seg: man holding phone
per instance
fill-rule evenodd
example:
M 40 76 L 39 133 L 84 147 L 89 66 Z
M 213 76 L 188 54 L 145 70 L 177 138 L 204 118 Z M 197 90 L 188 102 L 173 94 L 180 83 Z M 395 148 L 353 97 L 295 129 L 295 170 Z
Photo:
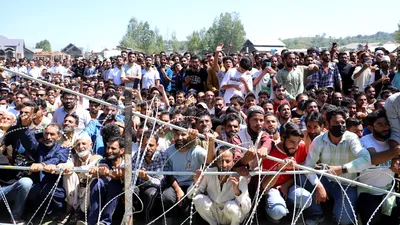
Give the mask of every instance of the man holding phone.
M 372 74 L 371 67 L 372 61 L 370 57 L 368 52 L 362 52 L 359 56 L 360 62 L 361 62 L 355 69 L 353 73 L 352 78 L 354 80 L 354 84 L 358 87 L 360 92 L 363 92 L 365 87 L 368 85 Z

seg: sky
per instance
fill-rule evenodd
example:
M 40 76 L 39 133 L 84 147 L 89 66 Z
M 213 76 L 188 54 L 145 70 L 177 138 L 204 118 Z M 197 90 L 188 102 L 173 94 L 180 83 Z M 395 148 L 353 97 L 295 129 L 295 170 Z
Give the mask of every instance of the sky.
M 400 0 L 388 0 L 380 2 L 371 2 L 356 0 L 281 0 L 277 1 L 263 0 L 237 0 L 204 0 L 198 1 L 184 0 L 172 0 L 168 1 L 154 0 L 141 1 L 133 0 L 117 0 L 111 1 L 95 0 L 73 0 L 65 1 L 43 0 L 21 0 L 19 1 L 7 1 L 7 4 L 2 4 L 0 16 L 0 34 L 8 38 L 24 39 L 26 47 L 34 47 L 37 42 L 46 39 L 50 41 L 53 51 L 59 51 L 70 43 L 88 50 L 107 48 L 114 48 L 122 38 L 125 33 L 130 18 L 134 17 L 140 21 L 148 21 L 153 29 L 157 27 L 165 40 L 170 39 L 172 31 L 176 32 L 178 40 L 183 40 L 195 30 L 210 27 L 216 17 L 225 12 L 238 12 L 246 32 L 246 38 L 259 41 L 282 38 L 315 36 L 325 33 L 327 37 L 344 37 L 348 36 L 373 34 L 379 31 L 394 32 L 400 20 L 398 12 L 400 5 Z

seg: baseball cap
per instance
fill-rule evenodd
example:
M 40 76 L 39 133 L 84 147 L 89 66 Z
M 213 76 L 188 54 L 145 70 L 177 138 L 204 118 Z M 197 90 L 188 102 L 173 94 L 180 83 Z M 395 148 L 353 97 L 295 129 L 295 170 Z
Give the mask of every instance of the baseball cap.
M 253 92 L 249 92 L 245 97 L 245 101 L 248 97 L 251 97 L 256 98 L 255 94 Z
M 386 62 L 390 63 L 390 57 L 388 56 L 383 56 L 381 60 L 381 62 Z

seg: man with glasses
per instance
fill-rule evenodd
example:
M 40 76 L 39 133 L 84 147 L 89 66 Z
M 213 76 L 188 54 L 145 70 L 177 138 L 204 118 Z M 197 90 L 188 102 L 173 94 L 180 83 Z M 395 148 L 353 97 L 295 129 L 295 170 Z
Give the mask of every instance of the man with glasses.
M 90 113 L 86 110 L 84 108 L 78 107 L 77 102 L 77 96 L 74 95 L 69 93 L 63 92 L 61 100 L 62 102 L 63 107 L 56 109 L 53 116 L 52 122 L 57 124 L 62 125 L 67 114 L 77 113 L 75 114 L 79 115 L 79 124 L 78 129 L 83 129 L 88 125 L 91 120 L 91 118 Z

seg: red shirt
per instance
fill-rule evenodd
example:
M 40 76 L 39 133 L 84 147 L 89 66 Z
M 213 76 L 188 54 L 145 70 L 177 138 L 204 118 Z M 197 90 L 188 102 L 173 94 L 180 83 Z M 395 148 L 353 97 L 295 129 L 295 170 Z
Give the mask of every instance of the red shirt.
M 273 107 L 274 113 L 277 113 L 278 109 L 281 104 L 286 103 L 290 105 L 289 101 L 285 99 L 282 100 L 278 102 L 278 103 L 274 101 L 276 100 L 272 100 L 273 104 Z
M 301 164 L 305 161 L 307 154 L 307 150 L 303 141 L 301 141 L 297 150 L 294 157 L 296 161 L 297 164 Z M 262 167 L 264 171 L 277 171 L 277 170 L 279 163 L 276 162 L 268 159 L 264 159 L 262 163 Z M 269 155 L 277 158 L 284 159 L 288 158 L 288 157 L 284 151 L 280 149 L 275 145 L 274 145 Z M 286 182 L 292 178 L 293 178 L 293 175 L 280 175 L 274 187 L 278 186 Z M 281 171 L 287 171 L 289 170 L 285 169 Z

